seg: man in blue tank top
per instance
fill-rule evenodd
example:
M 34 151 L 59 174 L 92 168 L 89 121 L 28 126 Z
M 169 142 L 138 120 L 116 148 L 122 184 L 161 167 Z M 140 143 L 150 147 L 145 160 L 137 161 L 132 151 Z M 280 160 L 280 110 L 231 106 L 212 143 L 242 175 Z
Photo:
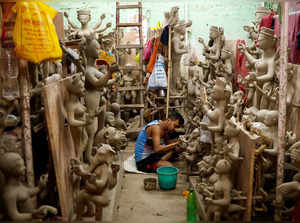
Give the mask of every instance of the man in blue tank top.
M 162 166 L 172 166 L 172 163 L 167 160 L 172 156 L 173 151 L 169 151 L 175 148 L 180 142 L 178 141 L 165 145 L 160 145 L 161 139 L 164 139 L 167 144 L 170 139 L 168 133 L 173 132 L 175 129 L 184 124 L 184 118 L 178 113 L 174 111 L 169 113 L 169 118 L 166 120 L 155 120 L 147 124 L 140 132 L 137 138 L 135 148 L 135 157 L 137 169 L 144 172 L 156 172 L 156 169 Z

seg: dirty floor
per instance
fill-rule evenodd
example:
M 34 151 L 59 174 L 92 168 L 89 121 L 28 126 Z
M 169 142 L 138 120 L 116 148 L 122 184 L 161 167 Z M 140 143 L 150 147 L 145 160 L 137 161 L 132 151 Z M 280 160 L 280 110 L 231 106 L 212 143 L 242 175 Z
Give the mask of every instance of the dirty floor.
M 143 182 L 144 178 L 153 177 L 157 178 L 156 174 L 139 174 L 127 173 L 125 172 L 122 182 L 121 192 L 117 206 L 116 216 L 113 218 L 118 222 L 142 223 L 151 222 L 185 222 L 186 216 L 186 203 L 185 199 L 182 195 L 182 192 L 187 189 L 189 185 L 186 181 L 185 175 L 178 174 L 176 189 L 167 191 L 165 191 L 158 189 L 154 191 L 145 191 L 144 189 Z M 127 149 L 124 151 L 123 156 L 124 160 L 134 153 L 134 146 L 133 142 L 130 142 Z M 183 168 L 182 163 L 177 163 L 174 165 L 181 169 Z

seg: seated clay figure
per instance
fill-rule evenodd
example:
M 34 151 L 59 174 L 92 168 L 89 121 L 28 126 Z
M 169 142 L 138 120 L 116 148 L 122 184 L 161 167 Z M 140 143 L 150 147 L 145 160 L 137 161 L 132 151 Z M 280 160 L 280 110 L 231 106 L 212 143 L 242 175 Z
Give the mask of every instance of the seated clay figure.
M 17 221 L 26 221 L 31 220 L 37 218 L 42 218 L 49 214 L 56 215 L 57 213 L 57 209 L 53 207 L 47 205 L 43 205 L 36 209 L 31 210 L 32 205 L 30 203 L 34 197 L 40 193 L 45 187 L 47 183 L 47 179 L 46 175 L 43 175 L 40 180 L 38 187 L 30 187 L 23 183 L 22 179 L 25 175 L 25 168 L 24 161 L 19 154 L 13 152 L 9 152 L 4 154 L 0 158 L 0 169 L 3 173 L 6 182 L 3 188 L 0 188 L 1 196 L 4 206 L 7 219 Z
M 112 103 L 111 106 L 111 110 L 113 113 L 114 114 L 115 126 L 112 127 L 115 127 L 120 130 L 126 130 L 127 128 L 125 121 L 121 119 L 120 114 L 120 105 L 117 103 Z
M 89 209 L 92 207 L 91 203 L 96 206 L 95 221 L 102 221 L 103 207 L 109 205 L 110 201 L 110 190 L 114 188 L 117 183 L 117 174 L 119 170 L 119 166 L 113 164 L 115 152 L 108 144 L 104 144 L 96 150 L 96 153 L 93 157 L 91 164 L 87 166 L 83 163 L 82 163 L 77 159 L 72 159 L 71 166 L 71 170 L 77 175 L 82 177 L 85 181 L 83 187 L 80 191 L 78 195 L 76 212 L 77 214 L 77 219 L 81 220 L 84 214 L 86 205 Z
M 217 222 L 220 221 L 222 216 L 229 216 L 231 212 L 240 211 L 246 209 L 236 204 L 231 204 L 231 193 L 233 186 L 230 177 L 230 172 L 232 168 L 230 162 L 224 159 L 218 161 L 216 165 L 215 170 L 218 176 L 217 180 L 213 186 L 213 192 L 211 193 L 211 197 L 206 197 L 205 200 L 207 203 L 207 212 L 208 220 Z

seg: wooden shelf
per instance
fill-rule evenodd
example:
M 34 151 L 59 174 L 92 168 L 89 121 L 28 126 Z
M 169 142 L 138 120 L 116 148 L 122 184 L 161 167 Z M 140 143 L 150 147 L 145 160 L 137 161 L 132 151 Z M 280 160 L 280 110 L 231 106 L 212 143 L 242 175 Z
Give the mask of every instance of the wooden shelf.
M 133 86 L 129 87 L 121 87 L 117 88 L 117 91 L 124 91 L 139 90 L 145 90 L 145 88 L 144 87 L 136 86 Z
M 116 49 L 125 49 L 136 48 L 141 49 L 144 47 L 142 45 L 136 44 L 130 44 L 126 45 L 120 45 L 116 46 Z
M 143 69 L 136 66 L 123 66 L 119 68 L 122 70 L 141 70 Z
M 144 104 L 124 104 L 122 105 L 121 103 L 120 108 L 144 108 Z

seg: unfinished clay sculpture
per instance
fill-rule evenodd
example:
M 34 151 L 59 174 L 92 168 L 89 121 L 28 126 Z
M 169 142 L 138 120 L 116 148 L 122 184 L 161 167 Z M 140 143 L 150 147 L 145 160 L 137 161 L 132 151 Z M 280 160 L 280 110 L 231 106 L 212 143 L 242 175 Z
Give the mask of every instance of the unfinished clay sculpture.
M 25 168 L 24 161 L 19 154 L 10 152 L 3 154 L 0 158 L 0 169 L 3 173 L 5 177 L 6 182 L 3 188 L 0 189 L 6 214 L 8 219 L 16 221 L 22 221 L 31 220 L 37 218 L 43 218 L 49 214 L 56 215 L 57 213 L 57 209 L 53 207 L 46 205 L 41 206 L 36 209 L 30 209 L 34 206 L 29 203 L 33 201 L 31 200 L 44 189 L 47 183 L 47 179 L 46 174 L 41 178 L 38 187 L 30 187 L 23 183 L 22 179 L 25 175 Z
M 250 72 L 246 77 L 246 81 L 256 81 L 257 87 L 265 91 L 268 85 L 274 86 L 272 82 L 276 76 L 275 77 L 276 60 L 278 56 L 275 49 L 275 45 L 277 40 L 272 29 L 262 27 L 258 40 L 258 47 L 262 50 L 262 54 L 261 58 L 257 59 L 250 54 L 247 47 L 241 43 L 239 47 L 241 52 L 245 54 L 246 58 L 251 65 L 254 65 L 255 69 L 255 72 Z M 260 90 L 255 90 L 255 94 L 253 100 L 253 105 L 259 109 L 268 109 L 268 98 L 262 94 Z
M 80 190 L 77 201 L 77 206 L 76 211 L 78 220 L 82 220 L 85 213 L 85 206 L 88 209 L 94 207 L 91 205 L 95 205 L 96 209 L 95 216 L 96 221 L 102 221 L 103 208 L 109 204 L 110 200 L 110 190 L 114 188 L 117 183 L 117 174 L 119 170 L 119 166 L 113 164 L 115 152 L 109 145 L 105 144 L 96 150 L 96 154 L 94 156 L 90 165 L 88 166 L 75 159 L 71 161 L 71 170 L 77 175 L 82 177 L 85 181 L 82 189 Z M 91 210 L 87 210 L 87 212 L 91 212 Z
M 216 79 L 216 82 L 212 90 L 211 97 L 215 102 L 215 104 L 216 104 L 214 109 L 210 108 L 210 107 L 206 99 L 204 98 L 201 99 L 203 104 L 202 105 L 202 112 L 208 117 L 209 121 L 209 123 L 201 122 L 200 125 L 204 130 L 210 130 L 213 134 L 213 138 L 214 142 L 220 150 L 220 147 L 223 142 L 223 137 L 222 132 L 224 128 L 225 116 L 225 107 L 230 94 L 225 88 L 226 88 L 226 82 L 225 78 L 221 77 Z
M 85 93 L 84 82 L 85 84 L 85 77 L 80 73 L 74 75 L 70 78 L 65 81 L 65 85 L 68 92 L 68 96 L 65 100 L 66 117 L 69 124 L 73 139 L 76 150 L 76 156 L 83 160 L 83 153 L 87 144 L 88 136 L 87 138 L 86 126 L 90 124 L 93 117 L 89 116 L 87 112 L 87 108 L 83 105 L 81 101 L 81 97 L 83 97 Z
M 216 70 L 218 70 L 219 62 L 220 57 L 224 42 L 223 37 L 224 39 L 223 33 L 223 29 L 215 26 L 211 26 L 210 29 L 209 37 L 210 39 L 208 44 L 204 44 L 204 39 L 200 37 L 199 39 L 199 43 L 203 45 L 203 54 L 207 60 L 206 64 L 207 63 L 209 67 L 209 72 L 208 76 L 209 80 L 215 79 L 216 77 Z
M 91 18 L 91 13 L 89 9 L 81 9 L 77 11 L 77 18 L 80 23 L 81 23 L 81 27 L 80 28 L 75 25 L 75 24 L 70 18 L 67 12 L 64 12 L 64 15 L 67 19 L 69 26 L 71 29 L 71 33 L 69 34 L 69 38 L 71 38 L 75 37 L 75 39 L 80 39 L 84 37 L 85 38 L 93 35 L 95 37 L 93 38 L 98 38 L 97 34 L 100 33 L 104 32 L 107 28 L 111 27 L 111 23 L 107 23 L 105 28 L 101 28 L 102 23 L 105 18 L 105 14 L 101 15 L 99 20 L 96 25 L 92 28 L 88 28 L 88 24 Z
M 180 77 L 180 63 L 182 55 L 188 53 L 188 50 L 182 37 L 184 37 L 186 32 L 186 28 L 191 26 L 193 22 L 189 21 L 188 22 L 182 21 L 178 21 L 174 26 L 174 33 L 172 39 L 172 73 L 171 77 L 170 86 L 171 94 L 177 94 L 179 89 L 181 89 Z
M 231 193 L 233 186 L 230 177 L 231 166 L 230 162 L 224 159 L 220 159 L 216 164 L 215 171 L 218 176 L 217 181 L 214 183 L 212 192 L 206 189 L 203 190 L 207 196 L 205 199 L 207 203 L 207 212 L 208 220 L 216 222 L 220 221 L 222 216 L 226 217 L 230 216 L 230 213 L 244 210 L 246 209 L 237 204 L 231 204 Z
M 103 73 L 98 70 L 96 66 L 96 61 L 98 58 L 100 51 L 100 46 L 97 40 L 93 38 L 87 38 L 85 47 L 84 51 L 87 59 L 87 63 L 85 75 L 85 89 L 86 87 L 85 102 L 87 107 L 87 111 L 91 116 L 95 116 L 91 122 L 91 124 L 86 127 L 88 137 L 88 141 L 86 153 L 86 159 L 89 163 L 91 160 L 91 153 L 95 135 L 98 130 L 104 127 L 105 115 L 105 105 L 101 105 L 104 109 L 100 109 L 101 90 L 106 86 L 108 81 L 112 78 L 112 73 L 118 71 L 118 65 L 114 64 L 111 65 L 109 70 L 107 73 Z M 97 119 L 99 115 L 100 120 Z M 99 125 L 97 124 L 99 120 Z

